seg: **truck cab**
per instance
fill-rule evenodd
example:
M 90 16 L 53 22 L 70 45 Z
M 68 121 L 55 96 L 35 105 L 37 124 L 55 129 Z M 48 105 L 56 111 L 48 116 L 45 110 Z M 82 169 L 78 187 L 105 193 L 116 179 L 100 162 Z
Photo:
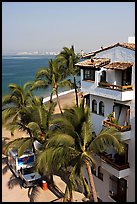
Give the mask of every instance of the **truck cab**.
M 33 166 L 25 168 L 22 168 L 20 169 L 19 176 L 21 179 L 23 183 L 22 184 L 24 188 L 34 186 L 38 185 L 41 179 L 41 177 L 39 173 L 35 171 Z

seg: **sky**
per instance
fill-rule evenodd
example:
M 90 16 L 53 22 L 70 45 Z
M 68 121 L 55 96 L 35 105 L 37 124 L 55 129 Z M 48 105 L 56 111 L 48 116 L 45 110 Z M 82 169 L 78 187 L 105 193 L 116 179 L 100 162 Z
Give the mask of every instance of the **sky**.
M 75 52 L 79 52 L 82 50 L 85 52 L 90 52 L 100 48 L 102 46 L 107 46 L 119 42 L 127 42 L 129 36 L 135 36 L 135 2 L 2 2 L 2 54 L 14 54 L 18 52 L 41 51 L 53 51 L 57 52 L 61 51 L 65 46 L 70 47 L 74 44 Z

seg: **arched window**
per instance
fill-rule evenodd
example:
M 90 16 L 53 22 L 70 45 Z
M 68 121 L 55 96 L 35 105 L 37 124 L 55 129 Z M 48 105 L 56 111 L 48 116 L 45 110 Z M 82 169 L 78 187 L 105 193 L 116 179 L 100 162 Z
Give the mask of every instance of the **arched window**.
M 104 104 L 101 100 L 99 103 L 99 114 L 104 116 Z
M 97 104 L 96 100 L 92 100 L 92 112 L 97 113 Z

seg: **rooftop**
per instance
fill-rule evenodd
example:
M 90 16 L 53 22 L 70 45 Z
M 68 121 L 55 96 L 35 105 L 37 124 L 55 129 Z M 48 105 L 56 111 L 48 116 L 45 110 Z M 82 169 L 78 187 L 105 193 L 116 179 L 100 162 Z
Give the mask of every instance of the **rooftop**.
M 125 62 L 113 62 L 111 63 L 106 65 L 105 68 L 112 69 L 117 69 L 124 70 L 128 68 L 132 67 L 133 63 Z
M 106 47 L 102 47 L 98 50 L 88 53 L 83 55 L 82 58 L 91 57 L 89 56 L 94 56 L 98 53 L 112 48 L 115 47 L 119 46 L 132 50 L 136 51 L 135 50 L 135 44 L 133 43 L 116 43 L 114 44 Z
M 92 59 L 87 59 L 83 61 L 76 63 L 77 66 L 90 67 L 96 68 L 103 67 L 103 66 L 108 64 L 109 62 L 110 64 L 110 59 L 106 58 L 96 58 Z

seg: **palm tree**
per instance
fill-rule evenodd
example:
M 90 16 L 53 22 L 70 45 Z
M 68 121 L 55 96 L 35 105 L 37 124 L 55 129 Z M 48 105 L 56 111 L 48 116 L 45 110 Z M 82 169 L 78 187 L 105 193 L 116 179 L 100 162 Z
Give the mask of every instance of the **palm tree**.
M 26 107 L 23 107 L 21 113 L 20 111 L 20 116 L 16 122 L 10 124 L 11 127 L 11 124 L 15 128 L 21 129 L 28 132 L 30 136 L 31 137 L 23 137 L 15 139 L 8 143 L 4 145 L 4 151 L 3 153 L 7 155 L 9 148 L 14 148 L 18 149 L 18 155 L 21 156 L 26 149 L 30 149 L 33 148 L 33 153 L 39 153 L 37 152 L 39 151 L 35 152 L 34 141 L 38 141 L 43 145 L 41 149 L 41 152 L 46 143 L 48 138 L 52 132 L 51 125 L 52 117 L 56 104 L 55 102 L 43 104 L 43 99 L 35 96 L 36 97 L 32 97 Z M 28 194 L 30 198 L 30 201 L 34 202 L 34 200 L 38 193 L 38 191 L 37 187 L 34 187 L 29 189 Z M 4 166 L 3 172 L 6 172 L 8 166 Z M 9 185 L 13 184 L 13 179 L 9 181 Z M 32 190 L 30 195 L 30 189 L 32 188 Z M 52 180 L 52 177 L 49 178 Z
M 30 90 L 31 82 L 27 82 L 22 86 L 21 86 L 14 84 L 9 84 L 9 88 L 11 93 L 8 94 L 2 97 L 2 124 L 6 126 L 12 121 L 13 122 L 17 120 L 20 115 L 21 110 L 22 112 L 23 107 L 25 107 L 31 98 L 32 96 L 32 94 Z M 11 129 L 11 133 L 13 136 L 14 132 L 14 129 Z
M 57 54 L 57 58 L 59 59 L 66 64 L 66 67 L 68 76 L 72 75 L 74 79 L 74 84 L 76 99 L 76 104 L 78 108 L 78 97 L 77 92 L 76 77 L 74 76 L 79 75 L 80 75 L 80 69 L 75 65 L 80 59 L 80 55 L 76 54 L 75 54 L 74 50 L 74 46 L 72 45 L 70 49 L 66 47 L 63 48 L 63 51 L 60 52 L 58 56 Z
M 57 99 L 57 103 L 59 107 L 59 108 L 62 115 L 62 111 L 58 94 L 58 91 L 59 87 L 63 87 L 66 86 L 71 87 L 72 84 L 71 84 L 70 80 L 65 80 L 65 72 L 64 68 L 63 63 L 60 63 L 60 61 L 58 59 L 52 60 L 53 59 L 49 60 L 49 67 L 47 68 L 41 68 L 37 71 L 36 75 L 36 79 L 33 84 L 31 88 L 31 90 L 37 89 L 40 88 L 45 88 L 51 85 L 52 89 L 50 97 L 50 103 L 52 100 L 52 96 L 55 92 Z
M 66 109 L 62 117 L 53 121 L 56 125 L 56 129 L 54 131 L 54 135 L 49 139 L 45 149 L 39 157 L 37 161 L 37 166 L 44 171 L 50 171 L 54 165 L 57 169 L 61 168 L 70 167 L 73 171 L 73 175 L 78 175 L 82 174 L 82 169 L 84 165 L 87 170 L 92 191 L 94 200 L 94 202 L 98 202 L 97 195 L 92 174 L 91 167 L 94 167 L 95 165 L 93 158 L 94 153 L 104 152 L 108 147 L 113 146 L 119 154 L 123 153 L 123 146 L 120 140 L 120 134 L 117 129 L 113 128 L 107 129 L 103 129 L 94 139 L 94 135 L 92 133 L 90 117 L 90 111 L 88 107 L 84 107 L 84 98 L 79 107 L 75 107 L 70 109 Z M 72 190 L 70 187 L 70 191 Z M 46 170 L 45 165 L 47 168 Z
M 17 118 L 16 121 L 13 121 L 9 124 L 10 128 L 17 129 L 22 129 L 23 131 L 27 131 L 30 137 L 20 138 L 14 140 L 10 142 L 6 145 L 6 152 L 8 151 L 9 147 L 14 147 L 18 148 L 18 154 L 21 155 L 25 149 L 29 148 L 32 146 L 34 154 L 35 152 L 34 141 L 37 140 L 41 143 L 44 144 L 47 140 L 50 135 L 50 121 L 56 105 L 55 101 L 54 103 L 47 104 L 43 104 L 43 98 L 39 98 L 35 96 L 31 100 L 27 105 L 26 107 L 23 107 L 21 112 L 20 113 L 20 117 Z

